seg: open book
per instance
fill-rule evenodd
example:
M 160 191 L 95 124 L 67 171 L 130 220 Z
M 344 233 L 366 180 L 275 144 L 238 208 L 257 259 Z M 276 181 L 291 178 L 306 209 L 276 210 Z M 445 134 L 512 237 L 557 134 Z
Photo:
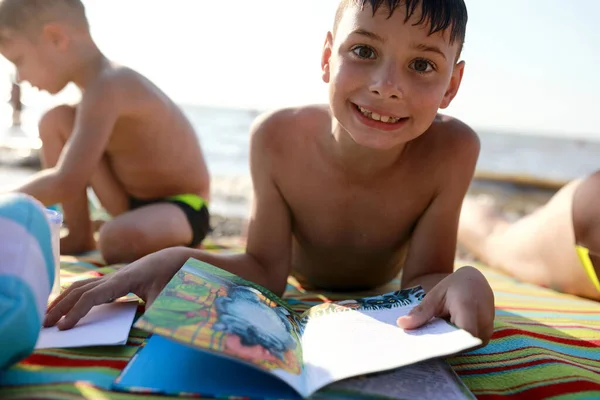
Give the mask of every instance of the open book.
M 279 298 L 267 290 L 221 269 L 190 258 L 134 326 L 154 334 L 143 349 L 135 356 L 117 380 L 115 388 L 122 390 L 166 393 L 192 393 L 214 396 L 240 396 L 270 398 L 307 398 L 327 385 L 350 377 L 389 370 L 434 358 L 446 356 L 481 345 L 480 340 L 440 319 L 435 319 L 417 330 L 406 331 L 396 326 L 396 318 L 408 313 L 424 296 L 423 290 L 418 287 L 367 298 L 315 305 L 301 314 L 295 312 Z

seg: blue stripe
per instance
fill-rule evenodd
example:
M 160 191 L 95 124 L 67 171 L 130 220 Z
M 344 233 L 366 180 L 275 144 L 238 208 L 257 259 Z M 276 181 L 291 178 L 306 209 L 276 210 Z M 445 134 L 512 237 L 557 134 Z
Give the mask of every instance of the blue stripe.
M 54 282 L 55 274 L 53 253 L 50 227 L 44 209 L 40 206 L 30 197 L 26 195 L 17 193 L 12 193 L 0 196 L 0 216 L 13 221 L 23 226 L 38 242 L 45 261 L 49 279 L 49 287 L 51 288 Z
M 106 389 L 110 389 L 117 375 L 112 375 L 108 373 L 96 372 L 89 372 L 82 368 L 77 372 L 44 372 L 45 366 L 44 370 L 40 370 L 33 372 L 23 371 L 16 369 L 11 369 L 6 371 L 0 372 L 0 387 L 4 386 L 50 384 L 68 382 L 87 381 L 92 383 L 96 386 Z
M 468 353 L 470 355 L 493 355 L 497 353 L 504 353 L 513 350 L 522 349 L 526 347 L 539 347 L 541 352 L 546 349 L 559 353 L 582 358 L 591 359 L 595 358 L 594 354 L 600 355 L 600 348 L 580 347 L 553 342 L 536 338 L 528 338 L 526 330 L 521 338 L 514 335 L 508 338 L 493 340 L 485 347 Z

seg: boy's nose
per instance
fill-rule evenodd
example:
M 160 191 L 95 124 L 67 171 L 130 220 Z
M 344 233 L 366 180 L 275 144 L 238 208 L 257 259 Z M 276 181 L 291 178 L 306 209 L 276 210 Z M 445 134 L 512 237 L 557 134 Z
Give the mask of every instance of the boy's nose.
M 400 72 L 395 64 L 393 65 L 388 65 L 381 68 L 376 75 L 370 87 L 371 92 L 376 95 L 384 98 L 399 99 L 403 97 L 403 89 L 402 91 Z

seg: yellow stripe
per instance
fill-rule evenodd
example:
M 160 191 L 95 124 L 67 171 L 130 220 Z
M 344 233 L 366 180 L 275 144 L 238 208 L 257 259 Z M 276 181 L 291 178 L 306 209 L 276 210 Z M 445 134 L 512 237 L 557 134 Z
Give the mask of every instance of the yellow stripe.
M 589 250 L 584 247 L 576 245 L 576 251 L 587 274 L 591 280 L 596 289 L 600 292 L 600 282 L 596 273 L 593 265 L 589 256 Z

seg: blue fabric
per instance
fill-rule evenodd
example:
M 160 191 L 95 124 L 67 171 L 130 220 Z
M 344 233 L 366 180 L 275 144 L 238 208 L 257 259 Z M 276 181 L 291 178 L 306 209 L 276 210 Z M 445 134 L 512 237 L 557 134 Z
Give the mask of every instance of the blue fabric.
M 0 242 L 0 259 L 3 263 L 0 275 L 0 369 L 6 368 L 29 355 L 33 350 L 37 341 L 41 327 L 42 312 L 39 308 L 39 302 L 47 300 L 54 281 L 55 271 L 50 229 L 44 208 L 36 201 L 28 196 L 19 194 L 0 195 L 0 231 L 10 243 Z M 48 282 L 34 281 L 38 289 L 31 286 L 31 279 L 47 279 Z M 19 248 L 24 252 L 35 249 L 35 253 L 18 253 Z M 21 226 L 25 229 L 15 231 L 15 226 Z M 24 275 L 28 275 L 29 283 L 24 279 Z M 43 273 L 42 267 L 46 269 L 47 275 Z M 40 252 L 36 251 L 39 244 Z M 35 289 L 41 292 L 36 294 Z M 22 248 L 18 245 L 23 243 Z
M 12 193 L 6 195 L 0 196 L 0 216 L 13 220 L 21 225 L 33 236 L 37 239 L 41 248 L 50 280 L 50 288 L 53 283 L 55 278 L 54 259 L 52 248 L 51 235 L 50 227 L 44 211 L 30 196 L 16 193 Z
M 37 311 L 34 297 L 30 287 L 17 277 L 5 275 L 0 275 L 0 370 L 8 367 L 26 357 L 33 351 L 38 338 L 42 321 Z

